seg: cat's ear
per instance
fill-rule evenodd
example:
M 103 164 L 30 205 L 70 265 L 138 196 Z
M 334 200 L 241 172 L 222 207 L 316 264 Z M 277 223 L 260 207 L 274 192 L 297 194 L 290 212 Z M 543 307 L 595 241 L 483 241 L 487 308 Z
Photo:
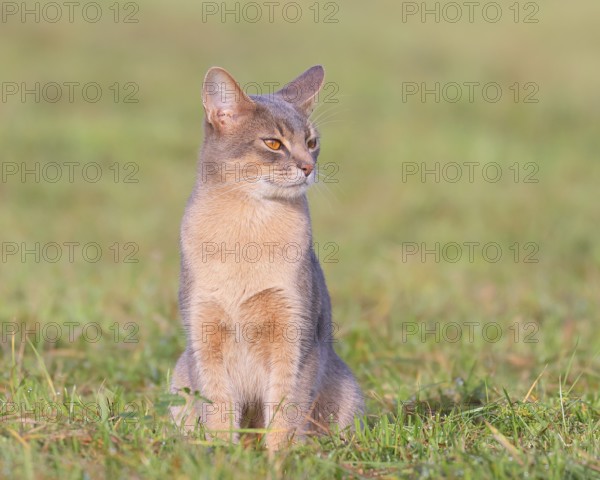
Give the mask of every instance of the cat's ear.
M 294 80 L 275 93 L 282 97 L 288 102 L 292 103 L 307 115 L 312 112 L 317 96 L 323 85 L 325 71 L 321 65 L 316 65 L 307 70 Z
M 255 106 L 254 102 L 244 93 L 238 84 L 227 71 L 219 67 L 212 67 L 208 71 L 204 80 L 202 98 L 207 120 L 211 125 L 220 130 L 226 130 L 239 123 L 242 118 L 253 110 Z

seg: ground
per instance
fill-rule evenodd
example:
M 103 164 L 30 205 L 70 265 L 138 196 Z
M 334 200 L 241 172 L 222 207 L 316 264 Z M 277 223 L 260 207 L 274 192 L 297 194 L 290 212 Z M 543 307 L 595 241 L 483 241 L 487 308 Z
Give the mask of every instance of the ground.
M 293 24 L 294 11 L 274 11 L 273 23 L 264 4 L 258 22 L 250 7 L 221 19 L 220 4 L 207 2 L 100 4 L 104 16 L 95 24 L 76 7 L 72 24 L 67 9 L 55 24 L 51 10 L 22 18 L 17 14 L 2 18 L 0 50 L 2 70 L 0 220 L 2 255 L 0 262 L 0 476 L 11 478 L 355 478 L 515 478 L 560 479 L 600 478 L 600 328 L 600 293 L 599 125 L 598 4 L 590 0 L 573 4 L 500 2 L 502 17 L 476 6 L 472 23 L 463 3 L 463 18 L 436 2 L 422 3 L 436 13 L 421 18 L 422 2 L 301 3 L 303 17 Z M 316 245 L 332 295 L 338 354 L 352 367 L 365 393 L 368 413 L 364 430 L 314 439 L 271 460 L 261 445 L 208 444 L 200 433 L 183 437 L 168 418 L 168 379 L 185 343 L 177 308 L 179 222 L 193 182 L 197 152 L 202 139 L 201 81 L 210 65 L 224 66 L 252 92 L 268 90 L 267 82 L 284 83 L 317 62 L 325 65 L 328 84 L 315 115 L 322 131 L 321 177 L 310 195 Z

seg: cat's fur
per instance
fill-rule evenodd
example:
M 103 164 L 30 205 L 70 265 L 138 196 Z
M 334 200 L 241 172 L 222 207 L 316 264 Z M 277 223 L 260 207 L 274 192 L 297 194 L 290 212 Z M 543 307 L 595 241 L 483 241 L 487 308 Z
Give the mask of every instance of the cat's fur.
M 171 391 L 187 397 L 186 405 L 171 408 L 175 421 L 190 428 L 202 421 L 210 436 L 237 439 L 229 430 L 247 427 L 268 428 L 266 447 L 276 450 L 292 438 L 300 438 L 308 432 L 325 432 L 333 421 L 341 428 L 353 427 L 355 415 L 363 413 L 363 396 L 350 370 L 333 349 L 330 299 L 320 265 L 312 247 L 312 234 L 306 191 L 316 175 L 314 170 L 319 152 L 318 134 L 309 117 L 324 79 L 323 67 L 317 66 L 308 70 L 276 94 L 247 97 L 231 76 L 222 68 L 210 68 L 204 82 L 205 138 L 200 158 L 196 184 L 188 203 L 181 227 L 181 251 L 180 308 L 187 334 L 187 347 L 175 367 Z M 284 145 L 280 151 L 270 150 L 264 139 L 277 139 Z

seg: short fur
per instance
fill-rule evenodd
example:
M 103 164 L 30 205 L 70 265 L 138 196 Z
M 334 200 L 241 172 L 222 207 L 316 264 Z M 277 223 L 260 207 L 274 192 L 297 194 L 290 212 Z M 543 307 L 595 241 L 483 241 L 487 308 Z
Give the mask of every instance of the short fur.
M 187 334 L 187 345 L 174 370 L 171 391 L 186 396 L 186 405 L 171 408 L 175 421 L 190 428 L 202 421 L 209 436 L 238 440 L 231 430 L 246 427 L 269 428 L 265 444 L 274 451 L 293 438 L 300 438 L 310 432 L 326 432 L 333 421 L 342 429 L 353 426 L 355 416 L 364 412 L 362 393 L 350 370 L 333 349 L 330 299 L 321 267 L 312 247 L 311 221 L 305 192 L 314 179 L 319 147 L 318 133 L 308 118 L 324 79 L 323 68 L 316 65 L 274 95 L 246 96 L 232 77 L 222 68 L 210 68 L 204 81 L 205 138 L 200 158 L 196 184 L 188 203 L 181 227 L 181 250 L 180 309 Z M 268 138 L 281 141 L 281 149 L 273 150 L 266 145 Z

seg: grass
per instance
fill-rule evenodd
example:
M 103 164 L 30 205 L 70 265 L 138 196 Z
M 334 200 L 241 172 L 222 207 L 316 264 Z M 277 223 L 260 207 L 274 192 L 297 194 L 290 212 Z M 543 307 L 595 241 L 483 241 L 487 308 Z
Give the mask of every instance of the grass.
M 0 266 L 0 477 L 17 478 L 426 478 L 571 479 L 600 478 L 600 301 L 600 211 L 597 206 L 599 93 L 597 3 L 590 0 L 571 5 L 541 3 L 537 24 L 514 23 L 505 2 L 502 22 L 403 22 L 398 2 L 339 3 L 338 24 L 314 23 L 304 2 L 304 19 L 296 23 L 202 22 L 200 3 L 188 1 L 173 5 L 151 1 L 140 5 L 137 24 L 113 23 L 108 13 L 98 24 L 6 21 L 1 27 L 0 58 L 2 83 L 99 82 L 105 94 L 98 103 L 63 99 L 56 103 L 10 97 L 0 105 L 1 163 L 40 169 L 50 162 L 77 162 L 74 180 L 10 176 L 0 182 L 0 227 L 3 257 Z M 196 154 L 201 141 L 200 83 L 208 66 L 221 64 L 242 82 L 286 82 L 314 63 L 324 64 L 338 103 L 321 103 L 323 146 L 320 160 L 333 182 L 319 184 L 310 195 L 315 236 L 332 296 L 338 353 L 350 364 L 366 394 L 368 414 L 365 429 L 352 435 L 343 432 L 297 445 L 271 463 L 261 445 L 206 444 L 200 432 L 184 438 L 167 415 L 169 375 L 185 343 L 177 312 L 178 226 L 193 179 Z M 505 92 L 501 101 L 420 101 L 417 96 L 403 102 L 403 82 L 472 82 L 498 82 Z M 432 167 L 461 164 L 465 172 L 458 182 L 406 174 L 414 165 Z M 514 102 L 510 85 L 538 84 L 537 103 Z M 137 103 L 113 102 L 115 81 L 121 94 L 130 93 L 128 82 L 138 85 Z M 82 175 L 84 165 L 98 163 L 103 177 L 93 184 Z M 499 164 L 503 177 L 494 184 L 481 174 L 484 165 Z M 481 248 L 490 242 L 499 245 L 503 257 L 493 263 Z M 82 248 L 93 241 L 102 249 L 102 257 L 93 264 L 94 251 Z M 52 259 L 51 241 L 61 245 L 63 256 L 53 264 Z M 478 162 L 473 182 L 468 179 L 464 162 Z M 453 241 L 463 248 L 463 258 L 454 262 Z M 65 242 L 78 242 L 71 262 Z M 471 262 L 465 242 L 478 242 Z M 39 243 L 40 255 L 20 255 Z M 128 173 L 137 183 L 123 182 Z

